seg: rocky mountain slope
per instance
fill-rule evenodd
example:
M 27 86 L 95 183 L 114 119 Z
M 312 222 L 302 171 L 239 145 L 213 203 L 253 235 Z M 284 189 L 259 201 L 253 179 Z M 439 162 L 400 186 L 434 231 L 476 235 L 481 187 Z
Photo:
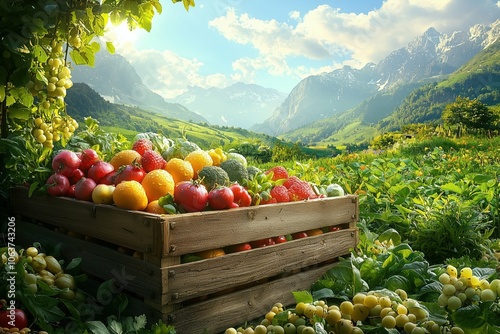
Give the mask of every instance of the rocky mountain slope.
M 284 102 L 276 109 L 271 117 L 264 122 L 251 128 L 255 131 L 259 131 L 272 135 L 281 135 L 308 124 L 344 112 L 356 106 L 366 99 L 381 93 L 389 94 L 400 86 L 420 84 L 443 79 L 455 71 L 479 52 L 495 42 L 500 34 L 500 19 L 488 26 L 478 25 L 472 27 L 467 31 L 458 32 L 448 35 L 437 32 L 434 28 L 430 28 L 423 34 L 403 48 L 391 52 L 387 57 L 377 64 L 367 64 L 363 69 L 354 69 L 348 66 L 325 74 L 308 77 L 301 81 L 291 92 Z M 384 112 L 384 117 L 389 113 Z

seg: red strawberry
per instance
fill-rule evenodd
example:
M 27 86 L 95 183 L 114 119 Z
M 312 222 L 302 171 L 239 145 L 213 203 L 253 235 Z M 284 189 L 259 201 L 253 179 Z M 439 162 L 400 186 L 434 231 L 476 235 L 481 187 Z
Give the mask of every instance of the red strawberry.
M 271 189 L 270 194 L 273 197 L 271 198 L 275 198 L 278 203 L 284 202 L 288 202 L 289 200 L 289 195 L 288 190 L 285 186 L 281 185 L 276 185 Z
M 292 184 L 289 189 L 288 187 L 289 199 L 291 201 L 296 201 L 310 199 L 317 198 L 317 196 L 314 192 L 310 185 L 306 182 L 302 181 Z
M 269 169 L 265 172 L 266 175 L 272 173 L 273 173 L 272 178 L 273 182 L 274 181 L 281 179 L 288 179 L 289 176 L 287 171 L 285 167 L 281 166 L 276 166 Z
M 143 154 L 141 159 L 141 163 L 145 171 L 148 172 L 153 171 L 151 170 L 161 169 L 165 166 L 166 162 L 161 155 L 157 152 L 151 149 L 147 149 Z
M 153 144 L 149 139 L 143 138 L 141 139 L 139 139 L 133 144 L 132 149 L 138 152 L 142 156 L 145 152 L 146 150 L 150 150 L 153 148 Z
M 290 176 L 283 184 L 285 187 L 289 189 L 293 184 L 303 182 L 296 176 Z

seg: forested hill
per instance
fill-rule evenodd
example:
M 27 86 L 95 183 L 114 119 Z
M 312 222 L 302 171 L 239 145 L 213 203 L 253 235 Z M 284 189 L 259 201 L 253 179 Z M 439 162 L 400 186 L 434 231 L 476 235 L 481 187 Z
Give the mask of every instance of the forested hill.
M 489 47 L 478 54 L 443 81 L 430 83 L 418 88 L 408 95 L 394 113 L 379 123 L 380 130 L 387 131 L 399 130 L 404 124 L 429 122 L 440 120 L 442 112 L 447 104 L 453 102 L 459 96 L 476 99 L 487 105 L 493 105 L 500 104 L 500 39 Z
M 266 135 L 254 133 L 242 128 L 218 126 L 213 126 L 206 123 L 194 123 L 189 121 L 167 117 L 161 114 L 136 108 L 111 103 L 102 98 L 99 94 L 87 85 L 82 83 L 75 83 L 66 96 L 67 109 L 69 114 L 81 123 L 85 117 L 91 117 L 98 120 L 101 126 L 112 128 L 112 130 L 132 137 L 136 132 L 148 132 L 161 133 L 172 139 L 184 137 L 195 142 L 203 148 L 222 146 L 228 144 L 246 142 L 252 140 L 259 141 L 267 145 L 277 139 Z
M 75 83 L 73 87 L 69 90 L 65 100 L 67 104 L 67 110 L 70 115 L 78 121 L 81 122 L 84 118 L 89 116 L 98 120 L 102 126 L 109 126 L 118 127 L 131 130 L 144 131 L 144 132 L 151 131 L 156 132 L 160 130 L 167 131 L 167 129 L 162 127 L 159 123 L 147 116 L 148 112 L 142 111 L 138 108 L 119 105 L 108 102 L 86 84 L 82 83 Z M 131 115 L 137 115 L 137 113 L 141 113 L 141 117 L 134 117 Z

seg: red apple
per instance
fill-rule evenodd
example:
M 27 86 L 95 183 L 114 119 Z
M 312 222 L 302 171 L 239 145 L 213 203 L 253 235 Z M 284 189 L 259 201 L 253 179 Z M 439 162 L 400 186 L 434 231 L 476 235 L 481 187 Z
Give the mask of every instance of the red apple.
M 292 234 L 292 238 L 295 239 L 305 238 L 308 237 L 308 234 L 304 232 L 299 232 Z
M 81 200 L 88 201 L 92 201 L 92 194 L 93 190 L 97 185 L 97 184 L 93 179 L 84 177 L 78 181 L 75 186 L 75 198 Z
M 67 177 L 61 174 L 53 174 L 47 179 L 46 184 L 46 189 L 48 194 L 52 196 L 65 196 L 68 191 L 70 187 L 70 182 Z
M 65 196 L 72 198 L 75 198 L 75 190 L 76 184 L 72 184 L 69 188 Z
M 85 176 L 84 172 L 79 168 L 74 171 L 74 172 L 69 179 L 71 185 L 76 184 L 81 178 Z
M 67 177 L 71 177 L 76 169 L 80 166 L 81 162 L 76 153 L 68 150 L 63 150 L 54 157 L 52 161 L 52 168 L 57 174 L 61 174 Z
M 100 160 L 93 164 L 90 168 L 87 173 L 87 177 L 93 179 L 96 183 L 100 183 L 100 180 L 108 174 L 114 171 L 114 167 L 110 163 Z
M 107 174 L 99 180 L 98 184 L 111 185 L 115 185 L 116 181 L 116 175 L 115 171 L 113 171 Z
M 93 165 L 100 160 L 100 158 L 98 154 L 95 150 L 91 149 L 86 149 L 81 152 L 81 162 L 80 169 L 85 172 L 87 172 L 91 167 Z

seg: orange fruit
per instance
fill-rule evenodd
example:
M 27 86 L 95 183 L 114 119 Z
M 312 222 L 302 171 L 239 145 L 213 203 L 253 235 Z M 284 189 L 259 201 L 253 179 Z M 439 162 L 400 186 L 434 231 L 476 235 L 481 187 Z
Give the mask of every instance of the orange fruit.
M 163 207 L 162 207 L 158 204 L 158 200 L 153 200 L 155 201 L 150 202 L 146 208 L 145 211 L 151 213 L 161 214 L 165 214 L 166 213 Z
M 310 236 L 314 236 L 318 235 L 323 234 L 323 231 L 320 229 L 314 229 L 306 231 L 307 235 Z
M 184 159 L 184 160 L 189 162 L 192 166 L 195 173 L 196 174 L 204 167 L 213 165 L 213 161 L 212 158 L 208 152 L 203 150 L 197 150 L 190 152 Z
M 110 161 L 110 163 L 115 169 L 116 170 L 123 165 L 127 165 L 130 164 L 135 161 L 139 163 L 140 163 L 141 157 L 141 156 L 137 151 L 133 150 L 124 150 L 115 154 Z
M 212 250 L 207 250 L 199 252 L 198 255 L 204 259 L 214 258 L 217 257 L 225 255 L 225 251 L 222 249 L 210 249 Z
M 164 169 L 171 174 L 174 180 L 175 184 L 181 181 L 187 181 L 191 180 L 194 176 L 194 170 L 192 166 L 189 162 L 179 158 L 171 158 L 167 163 Z
M 113 200 L 116 206 L 123 209 L 134 210 L 144 210 L 147 206 L 149 202 L 146 193 L 144 189 L 140 183 L 136 181 L 123 181 L 114 188 L 113 194 Z
M 172 175 L 165 170 L 161 169 L 157 169 L 147 173 L 143 180 L 141 184 L 144 189 L 148 199 L 148 202 L 153 202 L 151 201 L 157 200 L 161 197 L 169 193 L 172 195 L 174 194 L 175 183 Z

